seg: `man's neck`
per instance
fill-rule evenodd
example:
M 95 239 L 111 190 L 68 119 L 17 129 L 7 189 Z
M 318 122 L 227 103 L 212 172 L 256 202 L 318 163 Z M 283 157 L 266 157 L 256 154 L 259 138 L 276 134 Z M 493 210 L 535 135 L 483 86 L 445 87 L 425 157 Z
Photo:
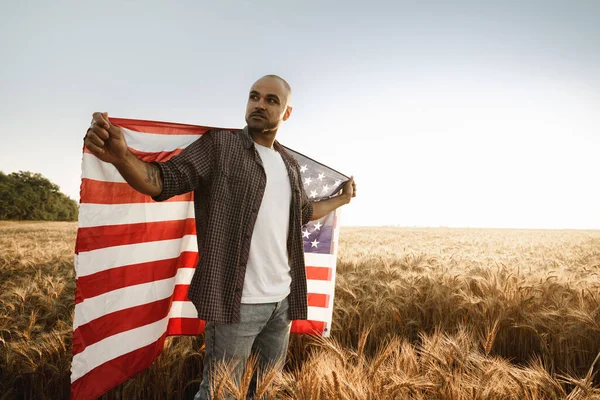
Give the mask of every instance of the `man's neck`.
M 254 142 L 264 147 L 273 148 L 273 144 L 275 140 L 276 136 L 277 130 L 273 131 L 266 132 L 256 131 L 249 131 L 249 133 Z

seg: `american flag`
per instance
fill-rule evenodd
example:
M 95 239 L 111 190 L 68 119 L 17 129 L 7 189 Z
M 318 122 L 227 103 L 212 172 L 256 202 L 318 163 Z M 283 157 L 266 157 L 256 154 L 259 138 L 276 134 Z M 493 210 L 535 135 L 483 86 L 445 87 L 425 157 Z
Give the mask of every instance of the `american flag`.
M 80 194 L 79 224 L 75 252 L 75 268 L 77 280 L 74 315 L 71 378 L 71 399 L 94 399 L 148 367 L 163 350 L 165 337 L 175 335 L 197 335 L 203 332 L 205 322 L 198 319 L 195 307 L 187 298 L 187 292 L 198 258 L 192 192 L 158 203 L 131 188 L 124 180 L 113 165 L 102 162 L 84 148 Z M 302 227 L 305 254 L 308 294 L 308 320 L 292 322 L 292 333 L 329 336 L 332 318 L 337 248 L 339 233 L 339 209 L 321 219 L 309 223 Z M 144 161 L 165 161 L 177 154 L 212 127 L 112 118 L 111 123 L 122 128 L 130 150 Z M 338 193 L 348 177 L 288 148 L 299 163 L 307 195 L 314 201 L 325 199 Z

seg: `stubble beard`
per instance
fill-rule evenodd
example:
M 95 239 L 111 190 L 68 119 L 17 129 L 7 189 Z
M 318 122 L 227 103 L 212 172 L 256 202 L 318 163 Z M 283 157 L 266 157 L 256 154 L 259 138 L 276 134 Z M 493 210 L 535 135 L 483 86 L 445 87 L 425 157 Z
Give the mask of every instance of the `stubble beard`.
M 247 119 L 246 121 L 247 123 L 249 132 L 267 135 L 276 129 L 276 124 L 271 124 L 265 120 L 259 121 Z

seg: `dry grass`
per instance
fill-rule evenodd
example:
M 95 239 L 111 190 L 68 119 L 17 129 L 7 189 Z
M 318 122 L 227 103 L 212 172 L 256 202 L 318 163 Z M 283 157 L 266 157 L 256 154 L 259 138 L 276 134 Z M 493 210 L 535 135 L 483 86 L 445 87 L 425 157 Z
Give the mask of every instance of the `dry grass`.
M 598 380 L 600 340 L 600 231 L 534 231 L 450 229 L 346 228 L 341 236 L 332 339 L 292 336 L 288 361 L 283 375 L 268 373 L 260 377 L 259 388 L 264 398 L 301 399 L 600 399 Z M 77 225 L 70 223 L 0 223 L 0 399 L 25 398 L 68 398 L 71 334 L 74 292 L 73 251 Z M 166 349 L 152 367 L 105 395 L 105 399 L 145 399 L 192 398 L 200 382 L 203 336 L 168 338 Z M 219 393 L 231 392 L 241 397 L 246 390 L 247 380 L 236 386 L 225 373 L 213 382 Z

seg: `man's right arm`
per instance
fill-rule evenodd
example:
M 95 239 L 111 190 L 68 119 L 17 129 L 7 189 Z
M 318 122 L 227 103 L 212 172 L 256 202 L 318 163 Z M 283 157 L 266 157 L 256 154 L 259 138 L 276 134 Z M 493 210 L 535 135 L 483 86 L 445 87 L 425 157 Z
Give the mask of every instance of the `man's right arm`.
M 150 196 L 155 197 L 161 194 L 163 190 L 163 177 L 160 168 L 156 165 L 152 163 L 148 163 L 141 160 L 128 150 L 123 161 L 121 162 L 114 163 L 114 165 L 122 176 L 133 188 L 142 193 Z

